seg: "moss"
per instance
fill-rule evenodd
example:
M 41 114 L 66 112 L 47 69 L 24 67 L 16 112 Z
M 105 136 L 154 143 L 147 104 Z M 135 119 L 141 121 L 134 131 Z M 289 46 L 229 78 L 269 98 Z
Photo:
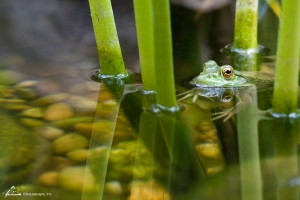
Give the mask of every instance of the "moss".
M 235 24 L 234 43 L 234 47 L 237 48 L 242 49 L 257 48 L 257 19 L 258 21 L 257 15 L 257 11 L 250 8 L 249 9 L 245 8 L 241 9 L 239 9 L 236 13 Z
M 96 41 L 100 63 L 101 70 L 101 74 L 105 75 L 109 75 L 116 76 L 122 74 L 127 77 L 127 72 L 126 72 L 124 64 L 121 50 L 116 29 L 110 0 L 89 0 L 90 7 L 92 20 Z

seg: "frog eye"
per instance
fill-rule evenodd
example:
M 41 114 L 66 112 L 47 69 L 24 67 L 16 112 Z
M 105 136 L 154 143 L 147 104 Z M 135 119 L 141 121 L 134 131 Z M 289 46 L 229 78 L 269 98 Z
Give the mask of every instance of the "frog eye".
M 229 79 L 233 77 L 234 75 L 234 71 L 232 67 L 230 66 L 224 66 L 222 70 L 222 74 L 225 79 Z
M 233 93 L 231 92 L 224 92 L 219 98 L 221 102 L 230 102 L 233 98 Z

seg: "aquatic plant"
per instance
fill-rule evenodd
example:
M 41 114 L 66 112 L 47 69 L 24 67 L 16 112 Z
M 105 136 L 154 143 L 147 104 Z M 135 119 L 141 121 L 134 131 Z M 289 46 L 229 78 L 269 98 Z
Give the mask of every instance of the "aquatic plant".
M 245 109 L 239 110 L 241 108 L 237 108 L 239 113 L 237 116 L 238 143 L 239 151 L 240 168 L 241 176 L 241 188 L 243 200 L 251 199 L 255 199 L 259 200 L 263 199 L 262 185 L 262 179 L 260 165 L 259 140 L 258 128 L 258 124 L 261 119 L 261 115 L 256 103 L 252 103 L 247 107 Z M 251 93 L 251 98 L 253 102 L 257 102 L 257 96 L 256 92 Z M 246 92 L 249 88 L 245 88 Z
M 234 67 L 239 70 L 248 71 L 252 71 L 257 70 L 256 60 L 256 56 L 258 52 L 257 35 L 258 11 L 258 0 L 236 0 L 236 13 L 235 20 L 234 37 L 234 41 L 231 50 L 233 55 L 234 61 Z
M 107 167 L 111 150 L 114 135 L 118 116 L 120 107 L 120 102 L 123 94 L 124 88 L 124 81 L 114 78 L 104 78 L 100 86 L 100 92 L 98 97 L 98 101 L 91 135 L 89 147 L 90 155 L 87 161 L 86 171 L 91 169 L 96 178 L 96 183 L 97 187 L 94 188 L 94 192 L 98 195 L 99 199 L 102 199 L 103 191 L 106 178 L 107 174 Z M 82 199 L 85 200 L 90 199 L 89 194 L 83 191 L 82 195 Z M 88 177 L 85 177 L 84 185 L 88 185 L 89 181 Z M 109 99 L 106 97 L 110 97 Z M 109 102 L 107 106 L 107 102 Z
M 279 31 L 278 45 L 276 59 L 276 65 L 275 82 L 273 98 L 273 112 L 277 113 L 286 114 L 297 112 L 298 104 L 297 106 L 298 98 L 298 78 L 299 58 L 300 50 L 299 46 L 300 42 L 300 14 L 299 10 L 300 6 L 300 1 L 286 0 L 282 2 L 282 10 Z
M 173 69 L 172 44 L 171 33 L 169 0 L 147 0 L 145 1 L 135 0 L 134 3 L 138 42 L 140 60 L 143 82 L 143 90 L 156 90 L 156 95 L 157 103 L 162 106 L 169 108 L 175 107 L 177 106 L 175 92 Z
M 110 0 L 89 0 L 90 9 L 96 42 L 100 64 L 100 78 L 102 75 L 106 76 L 110 76 L 125 77 L 128 75 L 125 69 L 124 63 L 120 46 L 116 29 L 114 19 L 112 8 Z
M 172 45 L 171 33 L 170 16 L 170 9 L 169 0 L 152 0 L 153 12 L 153 22 L 154 44 L 154 62 L 156 82 L 156 95 L 157 103 L 167 108 L 176 107 L 177 105 L 175 93 L 175 89 L 173 68 Z
M 138 42 L 139 54 L 141 72 L 143 83 L 143 90 L 149 90 L 156 91 L 155 83 L 154 60 L 154 48 L 153 25 L 152 12 L 153 12 L 151 0 L 143 0 L 145 1 L 138 0 L 134 0 L 134 8 Z
M 299 172 L 298 151 L 299 125 L 299 121 L 289 121 L 285 119 L 273 119 L 273 134 L 274 156 L 274 166 L 275 174 L 277 181 L 277 191 L 276 195 L 278 200 L 282 200 L 287 199 L 295 200 L 299 199 L 299 187 L 291 187 L 286 184 L 288 182 L 292 183 L 291 178 L 297 177 Z M 286 168 L 288 165 L 288 169 Z
M 280 4 L 278 0 L 266 0 L 272 10 L 276 15 L 278 18 L 280 17 L 281 13 L 281 9 Z

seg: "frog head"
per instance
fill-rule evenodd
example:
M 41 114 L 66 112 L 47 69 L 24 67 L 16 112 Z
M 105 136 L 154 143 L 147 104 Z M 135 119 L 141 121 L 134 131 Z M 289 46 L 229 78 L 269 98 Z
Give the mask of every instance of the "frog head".
M 218 66 L 216 62 L 212 60 L 211 60 L 203 64 L 203 72 L 201 72 L 198 76 L 193 79 L 191 83 L 199 87 L 234 87 L 243 86 L 247 85 L 247 79 L 240 72 L 233 69 L 231 65 Z

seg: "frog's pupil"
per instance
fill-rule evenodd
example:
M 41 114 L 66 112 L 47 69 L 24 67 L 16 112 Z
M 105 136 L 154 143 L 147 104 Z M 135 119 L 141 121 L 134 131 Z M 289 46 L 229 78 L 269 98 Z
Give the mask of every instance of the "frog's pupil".
M 231 74 L 231 70 L 229 69 L 228 69 L 224 72 L 229 75 Z

